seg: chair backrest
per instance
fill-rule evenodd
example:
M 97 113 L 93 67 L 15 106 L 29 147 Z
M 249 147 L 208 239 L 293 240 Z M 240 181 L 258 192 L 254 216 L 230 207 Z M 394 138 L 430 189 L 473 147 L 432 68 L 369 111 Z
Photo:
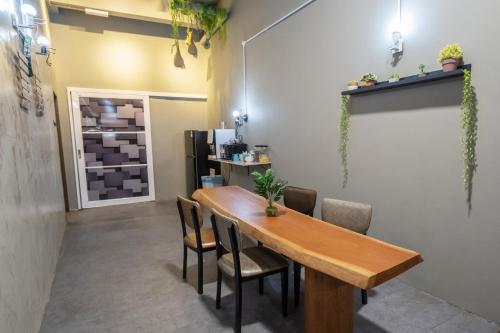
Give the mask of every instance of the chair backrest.
M 369 228 L 372 216 L 372 206 L 367 204 L 324 198 L 322 205 L 322 220 L 336 225 L 362 234 L 366 234 Z
M 213 228 L 215 235 L 217 245 L 221 245 L 226 251 L 234 253 L 235 252 L 239 253 L 241 246 L 241 237 L 239 227 L 237 221 L 229 217 L 222 214 L 218 211 L 216 209 L 212 209 L 212 220 Z M 233 237 L 233 241 L 231 240 Z
M 192 229 L 196 229 L 196 226 L 193 220 L 192 212 L 193 208 L 197 215 L 196 216 L 199 227 L 203 226 L 203 216 L 200 204 L 196 201 L 190 200 L 180 195 L 177 196 L 180 217 L 182 222 L 186 224 Z
M 313 216 L 316 204 L 317 192 L 314 190 L 302 188 L 297 187 L 287 186 L 284 191 L 284 202 L 285 206 L 289 208 L 310 216 Z

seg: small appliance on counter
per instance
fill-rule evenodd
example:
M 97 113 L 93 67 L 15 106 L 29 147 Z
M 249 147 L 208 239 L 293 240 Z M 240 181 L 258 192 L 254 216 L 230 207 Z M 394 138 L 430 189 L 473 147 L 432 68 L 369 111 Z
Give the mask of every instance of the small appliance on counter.
M 227 144 L 222 144 L 221 147 L 221 159 L 232 160 L 233 160 L 233 155 L 241 154 L 242 153 L 247 151 L 247 144 L 241 143 L 231 143 Z
M 210 156 L 217 159 L 221 158 L 222 145 L 227 144 L 233 143 L 237 140 L 235 138 L 236 132 L 235 134 L 235 129 L 213 129 L 208 131 L 207 142 L 210 148 Z

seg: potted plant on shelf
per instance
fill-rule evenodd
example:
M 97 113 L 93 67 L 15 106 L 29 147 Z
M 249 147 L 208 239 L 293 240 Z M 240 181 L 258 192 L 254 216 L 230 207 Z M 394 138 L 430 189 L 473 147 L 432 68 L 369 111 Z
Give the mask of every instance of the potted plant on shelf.
M 267 206 L 265 210 L 266 216 L 271 217 L 277 216 L 278 212 L 278 208 L 274 206 L 274 202 L 279 200 L 283 195 L 287 182 L 283 180 L 275 178 L 274 174 L 272 169 L 268 169 L 264 174 L 262 174 L 256 171 L 250 174 L 255 177 L 255 193 L 263 197 L 267 200 Z
M 358 82 L 353 80 L 354 81 L 349 81 L 347 84 L 348 90 L 353 90 L 358 89 Z
M 363 85 L 363 86 L 367 87 L 375 85 L 377 81 L 377 78 L 376 74 L 369 72 L 371 73 L 367 73 L 362 76 L 361 81 Z
M 388 78 L 388 82 L 392 83 L 397 82 L 401 79 L 400 78 L 399 74 L 395 73 L 391 73 L 393 74 L 390 74 Z
M 419 72 L 418 76 L 420 77 L 424 77 L 426 76 L 425 69 L 425 65 L 423 64 L 419 64 L 418 67 L 419 68 Z
M 443 71 L 446 72 L 456 70 L 460 62 L 463 58 L 463 51 L 458 43 L 456 43 L 447 45 L 440 51 L 439 55 L 438 62 L 442 64 Z

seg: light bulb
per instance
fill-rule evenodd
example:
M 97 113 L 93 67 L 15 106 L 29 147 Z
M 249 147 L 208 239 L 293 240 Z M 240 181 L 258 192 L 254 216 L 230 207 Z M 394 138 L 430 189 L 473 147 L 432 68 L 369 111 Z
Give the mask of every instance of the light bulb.
M 44 36 L 39 36 L 37 39 L 37 44 L 40 46 L 48 46 L 49 44 L 49 43 L 48 39 Z
M 28 4 L 23 4 L 21 7 L 21 11 L 23 15 L 32 16 L 36 16 L 37 14 L 37 10 L 32 5 Z
M 240 111 L 238 110 L 236 110 L 232 112 L 233 117 L 236 118 L 240 117 Z

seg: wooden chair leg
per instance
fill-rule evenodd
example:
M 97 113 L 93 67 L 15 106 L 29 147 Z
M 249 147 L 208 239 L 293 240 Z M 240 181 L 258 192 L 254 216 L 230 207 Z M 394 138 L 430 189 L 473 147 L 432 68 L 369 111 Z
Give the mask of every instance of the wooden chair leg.
M 368 298 L 367 291 L 363 289 L 361 289 L 362 304 L 365 305 L 368 303 Z
M 222 273 L 220 269 L 220 268 L 217 267 L 217 281 L 216 300 L 216 309 L 220 309 L 221 305 L 221 291 L 222 277 Z
M 235 301 L 236 302 L 235 307 L 235 314 L 234 331 L 237 333 L 241 333 L 242 317 L 242 286 L 241 282 L 237 282 L 236 284 Z
M 294 261 L 293 265 L 294 273 L 294 303 L 296 307 L 299 305 L 300 297 L 300 289 L 301 273 L 301 269 L 302 265 L 299 263 Z
M 198 294 L 203 294 L 203 255 L 201 251 L 199 251 L 198 254 Z
M 282 307 L 282 312 L 284 317 L 287 317 L 288 311 L 288 269 L 286 269 L 281 272 L 281 279 Z
M 183 248 L 183 272 L 182 274 L 183 280 L 186 280 L 187 272 L 187 246 L 184 245 Z
M 264 278 L 262 277 L 260 278 L 259 279 L 259 294 L 262 295 L 264 294 Z

